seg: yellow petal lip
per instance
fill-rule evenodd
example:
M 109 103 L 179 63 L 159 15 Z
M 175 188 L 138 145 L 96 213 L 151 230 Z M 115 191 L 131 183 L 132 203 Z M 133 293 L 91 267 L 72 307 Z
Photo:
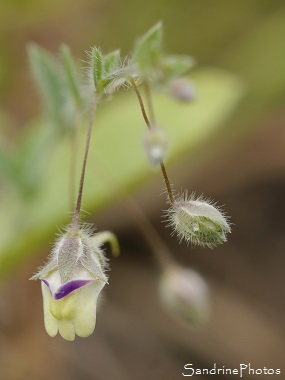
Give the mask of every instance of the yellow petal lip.
M 73 341 L 77 335 L 83 338 L 90 336 L 94 331 L 96 323 L 96 309 L 98 296 L 106 283 L 102 281 L 93 281 L 71 292 L 65 297 L 55 300 L 46 281 L 41 283 L 44 303 L 44 313 L 45 327 L 48 334 L 52 337 L 56 336 L 58 331 L 64 340 Z
M 73 322 L 69 320 L 63 319 L 59 321 L 58 325 L 60 334 L 65 340 L 72 341 L 75 339 L 75 332 Z

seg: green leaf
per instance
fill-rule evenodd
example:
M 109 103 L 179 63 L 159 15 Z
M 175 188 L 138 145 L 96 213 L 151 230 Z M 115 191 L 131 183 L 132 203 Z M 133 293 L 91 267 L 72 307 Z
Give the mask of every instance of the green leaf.
M 83 203 L 90 213 L 96 212 L 117 199 L 118 193 L 129 194 L 154 175 L 145 157 L 141 144 L 141 138 L 146 128 L 142 118 L 137 100 L 132 92 L 117 97 L 113 103 L 107 102 L 101 105 L 96 116 L 87 166 L 86 179 L 83 195 Z M 40 192 L 27 203 L 15 196 L 15 192 L 8 193 L 0 201 L 1 212 L 0 217 L 0 274 L 4 274 L 8 269 L 18 265 L 33 253 L 37 252 L 40 246 L 49 242 L 59 226 L 70 222 L 69 213 L 70 212 L 68 199 L 70 147 L 67 140 L 61 139 L 50 156 L 42 180 Z M 164 96 L 154 96 L 154 102 L 158 124 L 164 126 L 171 142 L 166 164 L 174 164 L 196 152 L 227 120 L 243 94 L 243 88 L 235 76 L 216 70 L 202 70 L 193 72 L 191 79 L 198 91 L 197 101 L 190 104 L 180 104 Z M 80 136 L 80 155 L 82 158 L 86 136 L 86 129 Z M 160 175 L 158 179 L 163 185 Z
M 50 54 L 36 45 L 34 44 L 28 46 L 28 53 L 33 76 L 42 96 L 44 106 L 49 116 L 58 127 L 61 130 L 66 127 L 66 121 L 63 115 L 63 111 L 65 107 L 64 82 L 62 73 L 58 65 Z
M 162 36 L 163 38 L 162 23 L 160 22 L 153 27 L 144 35 L 139 39 L 135 46 L 133 57 L 134 62 L 137 64 L 142 72 L 147 72 L 159 59 L 161 55 L 162 51 Z
M 183 76 L 187 74 L 190 69 L 195 65 L 195 61 L 192 57 L 184 55 L 168 55 L 164 57 L 163 57 L 161 61 L 162 70 L 164 73 L 166 79 L 170 79 Z
M 96 92 L 100 92 L 101 90 L 100 86 L 103 74 L 103 68 L 104 60 L 103 55 L 100 49 L 95 47 L 93 47 L 90 54 L 91 60 L 91 66 L 93 78 L 93 82 L 95 87 Z
M 105 77 L 111 75 L 113 71 L 119 67 L 120 63 L 120 50 L 116 50 L 111 52 L 106 55 L 104 55 L 104 75 Z
M 80 81 L 80 75 L 77 67 L 74 61 L 69 48 L 67 45 L 61 45 L 59 51 L 60 57 L 63 65 L 66 81 L 67 86 L 70 92 L 71 93 L 75 103 L 79 109 L 82 104 L 82 100 L 83 102 L 82 95 L 80 89 L 81 86 Z

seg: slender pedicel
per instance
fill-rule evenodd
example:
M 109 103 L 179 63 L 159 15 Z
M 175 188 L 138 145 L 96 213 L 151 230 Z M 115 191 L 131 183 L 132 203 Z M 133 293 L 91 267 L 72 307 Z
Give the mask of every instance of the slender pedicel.
M 150 121 L 147 116 L 143 102 L 142 98 L 137 86 L 132 78 L 130 78 L 130 82 L 133 88 L 138 99 L 143 117 L 148 128 L 151 129 L 152 125 Z M 171 187 L 169 179 L 163 161 L 161 161 L 160 164 L 161 169 L 166 187 L 170 203 L 174 205 L 174 198 Z
M 85 173 L 88 154 L 90 143 L 92 130 L 93 122 L 98 102 L 97 96 L 96 96 L 93 103 L 89 123 L 86 142 L 83 161 L 81 174 L 79 188 L 76 206 L 74 215 L 72 221 L 72 226 L 74 229 L 78 229 L 79 222 L 80 216 L 81 206 L 83 189 Z

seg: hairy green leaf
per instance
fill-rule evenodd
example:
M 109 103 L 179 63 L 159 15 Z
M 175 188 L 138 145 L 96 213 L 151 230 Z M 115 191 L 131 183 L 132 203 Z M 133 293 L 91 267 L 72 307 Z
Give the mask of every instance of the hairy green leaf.
M 96 92 L 100 92 L 101 90 L 101 82 L 103 74 L 103 70 L 104 60 L 103 55 L 100 49 L 96 47 L 93 47 L 90 54 L 91 60 L 90 65 L 91 63 L 91 68 L 93 77 L 93 81 L 95 88 Z

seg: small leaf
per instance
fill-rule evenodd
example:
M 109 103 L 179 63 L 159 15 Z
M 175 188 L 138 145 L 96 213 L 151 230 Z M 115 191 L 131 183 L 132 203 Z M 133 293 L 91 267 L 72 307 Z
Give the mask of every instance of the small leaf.
M 103 65 L 104 59 L 101 51 L 99 48 L 93 47 L 90 54 L 91 58 L 91 65 L 93 80 L 96 92 L 97 92 L 101 91 L 100 84 L 102 78 L 103 70 Z
M 115 50 L 104 56 L 104 76 L 112 75 L 112 72 L 118 68 L 120 64 L 120 50 Z
M 71 54 L 69 47 L 66 45 L 61 45 L 59 51 L 60 57 L 63 64 L 66 80 L 67 87 L 68 87 L 76 105 L 79 109 L 82 103 L 82 97 L 80 89 L 80 78 L 78 70 L 74 61 Z
M 161 54 L 162 48 L 162 34 L 163 36 L 162 27 L 162 23 L 160 22 L 153 27 L 143 36 L 138 41 L 135 47 L 133 57 L 134 61 L 139 67 L 143 72 L 147 71 L 158 61 Z
M 180 77 L 186 75 L 189 70 L 195 65 L 195 61 L 192 57 L 184 55 L 166 55 L 161 62 L 162 69 L 165 75 L 166 79 L 171 79 L 176 77 Z
M 65 119 L 62 112 L 65 105 L 65 98 L 63 89 L 64 87 L 64 82 L 61 70 L 51 55 L 47 52 L 37 46 L 34 44 L 28 47 L 29 60 L 34 78 L 43 98 L 43 103 L 46 108 L 48 114 L 58 126 L 61 130 L 65 124 Z

